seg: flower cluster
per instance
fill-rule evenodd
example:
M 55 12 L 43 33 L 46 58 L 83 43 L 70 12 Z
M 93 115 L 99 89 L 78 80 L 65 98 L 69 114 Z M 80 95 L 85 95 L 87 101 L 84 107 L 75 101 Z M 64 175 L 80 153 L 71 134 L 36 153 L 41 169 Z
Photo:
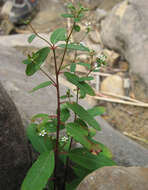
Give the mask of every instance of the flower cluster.
M 37 135 L 41 136 L 44 136 L 48 133 L 44 130 L 40 131 L 41 132 Z
M 68 137 L 64 136 L 61 138 L 62 143 L 63 142 L 64 142 L 68 141 Z

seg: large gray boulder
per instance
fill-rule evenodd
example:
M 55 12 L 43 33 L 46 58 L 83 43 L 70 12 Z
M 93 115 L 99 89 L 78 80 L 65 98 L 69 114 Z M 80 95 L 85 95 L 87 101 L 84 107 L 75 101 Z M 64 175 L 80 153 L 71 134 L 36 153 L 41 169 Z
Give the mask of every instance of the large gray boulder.
M 86 177 L 85 178 L 80 184 L 77 189 L 78 190 L 147 190 L 148 188 L 148 168 L 132 167 L 105 167 L 95 171 Z
M 148 21 L 147 23 L 148 17 L 148 4 L 147 0 L 127 0 L 115 6 L 105 19 L 102 21 L 101 26 L 101 35 L 102 41 L 104 45 L 111 49 L 113 49 L 121 53 L 130 64 L 131 68 L 131 71 L 140 75 L 147 85 L 148 85 L 148 34 Z
M 3 190 L 19 190 L 20 184 L 21 184 L 26 173 L 31 163 L 31 160 L 29 152 L 27 140 L 26 141 L 24 130 L 20 116 L 13 102 L 3 87 L 0 82 L 0 189 Z

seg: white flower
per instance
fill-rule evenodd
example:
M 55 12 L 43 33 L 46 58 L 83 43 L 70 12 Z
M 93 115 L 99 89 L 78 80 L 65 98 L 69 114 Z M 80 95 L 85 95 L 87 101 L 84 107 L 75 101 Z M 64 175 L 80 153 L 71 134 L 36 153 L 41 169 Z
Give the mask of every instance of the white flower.
M 85 24 L 87 27 L 91 25 L 91 22 L 86 22 Z
M 99 59 L 103 61 L 107 60 L 106 59 L 106 56 L 102 54 L 98 56 L 98 60 Z
M 39 136 L 45 136 L 47 134 L 45 130 L 42 130 L 39 134 Z
M 85 46 L 86 46 L 84 42 L 80 42 L 80 45 Z
M 69 138 L 65 136 L 64 135 L 61 139 L 62 142 L 66 142 L 68 139 Z

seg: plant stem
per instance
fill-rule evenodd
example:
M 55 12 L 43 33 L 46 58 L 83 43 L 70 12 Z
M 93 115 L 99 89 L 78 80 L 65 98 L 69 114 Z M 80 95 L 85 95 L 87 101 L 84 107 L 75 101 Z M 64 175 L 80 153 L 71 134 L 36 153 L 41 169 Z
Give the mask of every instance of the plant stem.
M 54 80 L 41 68 L 40 67 L 41 72 L 50 79 L 55 87 L 56 87 L 56 84 Z
M 62 190 L 65 190 L 66 183 L 68 174 L 69 160 L 70 162 L 69 156 L 67 156 L 66 163 L 65 171 L 64 175 L 64 179 L 63 183 Z M 70 144 L 69 146 L 68 153 L 71 151 L 73 141 L 73 137 L 71 137 Z M 76 101 L 78 104 L 79 96 L 78 98 L 79 92 L 79 88 L 77 88 Z M 74 122 L 77 118 L 77 115 L 75 113 L 74 120 Z
M 35 35 L 39 37 L 40 39 L 44 41 L 51 47 L 52 47 L 52 44 L 47 40 L 37 33 L 36 31 L 30 23 L 29 25 Z
M 74 22 L 71 30 L 66 41 L 66 44 L 63 55 L 60 66 L 59 65 L 58 73 L 59 73 L 64 61 L 65 56 L 67 51 L 68 43 L 73 31 L 75 24 L 75 22 Z
M 52 48 L 54 57 L 55 69 L 56 81 L 57 97 L 57 124 L 56 139 L 55 154 L 55 166 L 54 175 L 55 179 L 54 186 L 54 190 L 56 190 L 56 185 L 57 187 L 56 183 L 57 179 L 56 180 L 57 176 L 57 168 L 59 156 L 59 141 L 60 125 L 60 95 L 59 82 L 59 78 L 57 66 L 56 55 L 55 49 L 54 47 Z

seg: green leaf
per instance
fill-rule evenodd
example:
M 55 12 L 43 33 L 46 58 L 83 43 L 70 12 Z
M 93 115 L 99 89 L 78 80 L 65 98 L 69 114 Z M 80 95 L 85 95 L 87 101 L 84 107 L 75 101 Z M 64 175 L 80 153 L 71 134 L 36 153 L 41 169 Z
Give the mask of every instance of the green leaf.
M 53 83 L 51 81 L 48 81 L 44 82 L 40 84 L 31 90 L 30 92 L 34 92 L 40 89 L 51 85 Z
M 88 125 L 89 125 L 96 129 L 97 130 L 101 130 L 100 126 L 99 125 L 95 119 L 86 111 L 88 110 L 86 110 L 80 105 L 74 102 L 72 103 L 67 103 L 68 107 L 76 114 L 81 118 L 79 119 L 81 119 L 88 123 Z
M 80 183 L 82 179 L 78 179 L 80 178 L 74 180 L 70 183 L 66 183 L 66 190 L 76 190 L 77 187 Z
M 66 122 L 70 116 L 70 113 L 68 109 L 61 109 L 61 118 L 60 118 L 62 122 Z
M 64 95 L 60 97 L 61 99 L 72 98 L 73 96 L 72 95 L 68 96 L 69 95 Z
M 45 152 L 49 152 L 50 150 L 46 147 L 45 142 L 45 138 L 41 136 L 38 135 L 36 130 L 37 126 L 37 124 L 31 123 L 27 128 L 27 136 L 28 138 L 31 142 L 33 147 L 37 152 L 41 153 Z
M 89 48 L 86 47 L 80 44 L 77 44 L 71 43 L 67 45 L 67 49 L 74 50 L 85 51 L 89 52 Z M 66 46 L 66 44 L 62 44 L 58 45 L 58 47 L 65 48 Z
M 89 170 L 84 168 L 79 165 L 74 165 L 72 168 L 74 172 L 76 175 L 77 176 L 81 179 L 82 179 L 90 173 L 90 171 Z
M 79 83 L 80 85 L 79 84 L 80 88 L 79 86 L 80 90 L 82 90 L 87 94 L 91 96 L 94 96 L 95 94 L 95 93 L 91 86 L 89 85 L 85 82 L 81 82 Z
M 80 26 L 78 25 L 74 25 L 74 29 L 76 32 L 80 32 Z
M 81 166 L 82 167 L 92 171 L 105 166 L 112 166 L 116 165 L 114 161 L 111 159 L 107 157 L 102 154 L 103 155 L 98 154 L 100 155 L 94 155 L 89 152 L 85 149 L 81 148 L 77 148 L 77 149 L 72 150 L 69 154 L 70 159 L 75 163 Z
M 76 63 L 71 63 L 70 67 L 70 71 L 73 72 L 75 72 L 76 68 Z
M 25 178 L 21 187 L 21 190 L 43 190 L 43 189 L 47 183 L 49 178 L 50 178 L 53 173 L 55 165 L 54 160 L 54 152 L 52 151 L 51 150 L 49 154 L 49 152 L 45 152 L 40 155 L 37 160 L 32 166 L 29 170 L 26 177 Z
M 97 132 L 96 129 L 92 128 L 89 128 L 89 135 L 90 137 L 94 137 L 95 136 Z
M 91 65 L 87 63 L 79 62 L 77 63 L 76 64 L 86 67 L 90 70 L 91 69 Z
M 86 77 L 81 77 L 79 80 L 80 82 L 93 80 L 94 78 L 90 76 Z
M 74 15 L 72 14 L 61 14 L 62 17 L 67 18 L 74 18 Z
M 32 121 L 34 121 L 39 118 L 44 119 L 50 119 L 48 114 L 43 113 L 39 113 L 39 114 L 34 115 L 31 120 Z
M 33 62 L 29 59 L 25 59 L 27 60 L 23 60 L 23 64 L 25 64 L 27 65 Z
M 79 88 L 80 90 L 81 92 L 81 90 L 85 92 L 85 94 L 87 94 L 92 96 L 96 95 L 95 94 L 93 90 L 87 83 L 78 81 L 81 79 L 78 77 L 78 76 L 72 73 L 66 72 L 64 72 L 64 76 L 68 79 L 67 80 Z
M 103 152 L 100 152 L 98 156 L 101 155 L 105 155 L 103 156 L 107 157 L 111 159 L 113 157 L 112 153 L 109 149 L 108 147 L 107 147 L 103 144 L 93 139 L 91 139 L 92 142 L 99 145 L 102 151 Z
M 59 28 L 55 30 L 51 35 L 50 40 L 52 44 L 55 44 L 60 41 L 65 41 L 66 39 L 66 29 L 64 28 Z
M 87 110 L 90 115 L 94 117 L 100 115 L 104 114 L 105 112 L 105 108 L 100 106 L 96 106 L 98 107 L 94 107 L 92 108 Z
M 50 51 L 50 48 L 48 47 L 44 47 L 46 48 L 43 48 L 38 51 L 34 54 L 32 58 L 34 60 L 29 64 L 27 64 L 26 73 L 26 75 L 30 76 L 34 74 L 35 72 L 39 70 L 41 65 L 43 64 L 47 57 Z
M 80 90 L 80 97 L 78 98 L 82 99 L 86 97 L 86 92 L 81 89 Z
M 68 123 L 66 126 L 67 133 L 69 134 L 77 141 L 89 150 L 91 150 L 91 145 L 92 145 L 88 138 L 87 139 L 88 133 L 88 129 L 84 127 L 83 127 L 77 123 Z
M 76 133 L 77 133 L 78 131 L 79 135 L 84 136 L 88 136 L 88 128 L 83 125 L 82 127 L 78 122 L 76 123 L 68 123 L 66 126 L 66 128 L 67 132 L 71 134 L 72 136 L 72 134 L 77 135 Z M 74 134 L 73 132 L 74 130 Z
M 29 36 L 28 41 L 30 43 L 35 39 L 36 35 L 34 34 L 33 34 Z
M 43 127 L 47 132 L 52 133 L 56 132 L 57 130 L 57 119 L 53 119 L 52 121 L 46 121 L 46 119 L 44 123 L 44 120 L 40 125 L 40 127 Z M 62 130 L 66 127 L 65 126 L 61 124 L 60 126 L 60 130 Z

